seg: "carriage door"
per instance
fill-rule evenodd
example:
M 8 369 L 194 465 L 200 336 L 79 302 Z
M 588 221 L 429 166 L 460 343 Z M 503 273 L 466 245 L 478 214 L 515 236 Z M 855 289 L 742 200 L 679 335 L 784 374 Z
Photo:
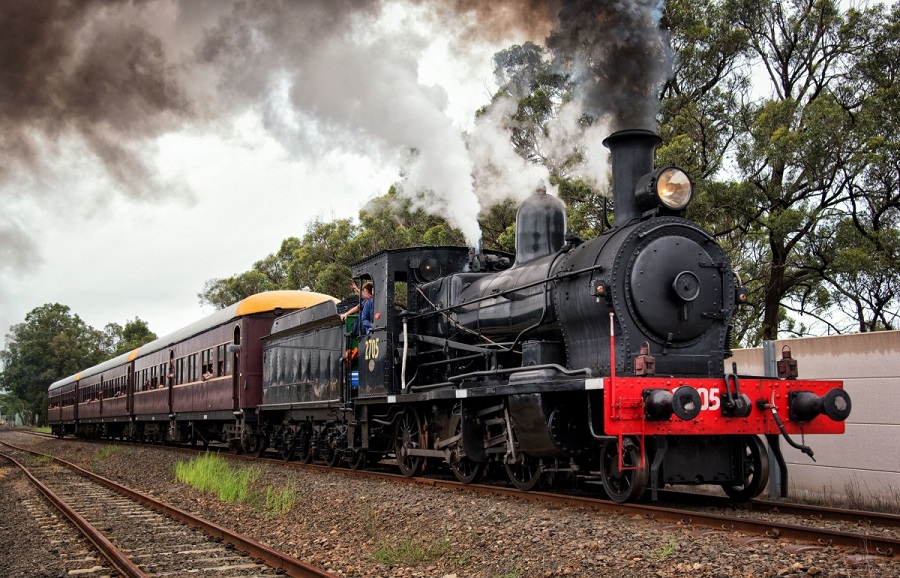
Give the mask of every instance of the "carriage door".
M 133 363 L 129 363 L 127 367 L 126 384 L 126 413 L 131 417 L 133 404 L 134 384 L 134 370 Z
M 160 376 L 160 380 L 165 379 L 167 389 L 168 401 L 168 408 L 170 416 L 173 412 L 173 386 L 175 382 L 175 354 L 172 348 L 169 353 L 169 358 L 168 363 L 165 368 L 165 374 Z
M 241 342 L 240 331 L 240 326 L 236 326 L 234 330 L 234 335 L 233 346 L 226 349 L 232 351 L 231 361 L 233 397 L 233 410 L 239 410 L 239 395 L 240 393 L 239 386 L 241 374 L 240 361 L 240 346 Z

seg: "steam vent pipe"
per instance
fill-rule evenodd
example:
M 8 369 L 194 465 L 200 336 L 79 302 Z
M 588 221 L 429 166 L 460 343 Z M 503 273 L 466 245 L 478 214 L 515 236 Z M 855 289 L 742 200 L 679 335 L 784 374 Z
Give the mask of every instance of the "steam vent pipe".
M 610 151 L 613 186 L 614 220 L 613 227 L 623 226 L 641 214 L 634 193 L 636 184 L 639 178 L 653 170 L 655 148 L 661 143 L 661 138 L 652 131 L 640 129 L 631 129 L 615 132 L 602 142 Z

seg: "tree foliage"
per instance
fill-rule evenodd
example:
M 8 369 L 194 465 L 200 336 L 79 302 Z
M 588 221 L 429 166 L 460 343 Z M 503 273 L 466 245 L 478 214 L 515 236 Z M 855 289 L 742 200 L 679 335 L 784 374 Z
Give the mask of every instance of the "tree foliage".
M 135 319 L 127 321 L 124 327 L 114 322 L 108 324 L 104 327 L 102 347 L 108 357 L 113 357 L 133 350 L 156 339 L 157 335 L 149 329 L 148 323 L 137 317 Z
M 211 279 L 206 282 L 203 291 L 198 294 L 201 304 L 208 304 L 220 309 L 235 303 L 248 296 L 258 293 L 285 288 L 289 277 L 293 254 L 301 245 L 300 240 L 295 237 L 289 237 L 283 241 L 279 251 L 256 262 L 250 270 L 222 279 Z
M 665 142 L 659 152 L 662 159 L 686 168 L 695 176 L 698 195 L 689 215 L 707 226 L 728 251 L 750 291 L 750 306 L 739 313 L 738 336 L 748 345 L 783 334 L 803 334 L 811 331 L 797 319 L 818 319 L 819 331 L 867 330 L 891 327 L 897 311 L 895 274 L 885 266 L 896 252 L 896 166 L 888 160 L 896 133 L 897 97 L 888 96 L 896 76 L 896 8 L 889 18 L 884 7 L 841 11 L 836 2 L 817 0 L 746 2 L 708 0 L 699 11 L 678 0 L 667 2 L 665 14 L 679 58 L 675 77 L 664 87 L 661 130 Z M 888 128 L 879 138 L 879 126 Z
M 6 349 L 0 353 L 3 363 L 3 370 L 0 374 L 0 389 L 8 392 L 18 400 L 27 420 L 42 420 L 46 415 L 47 391 L 51 383 L 101 361 L 107 356 L 108 351 L 105 347 L 105 334 L 89 326 L 66 306 L 56 303 L 35 308 L 27 314 L 23 323 L 12 326 L 6 338 Z
M 258 292 L 282 289 L 290 290 L 305 289 L 341 297 L 348 296 L 352 263 L 384 250 L 412 246 L 466 245 L 462 232 L 450 226 L 445 218 L 431 214 L 422 207 L 425 197 L 411 198 L 402 195 L 392 186 L 387 193 L 370 201 L 359 213 L 359 226 L 347 218 L 329 222 L 315 220 L 307 224 L 307 231 L 302 239 L 292 238 L 286 239 L 277 253 L 255 263 L 251 270 L 226 278 L 207 281 L 204 291 L 198 294 L 201 303 L 223 308 Z

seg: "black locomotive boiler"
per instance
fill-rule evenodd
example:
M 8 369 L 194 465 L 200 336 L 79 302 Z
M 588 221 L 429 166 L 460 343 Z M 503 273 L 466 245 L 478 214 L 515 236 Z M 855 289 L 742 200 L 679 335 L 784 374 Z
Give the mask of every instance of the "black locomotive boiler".
M 386 251 L 353 265 L 353 276 L 374 282 L 374 322 L 370 333 L 357 337 L 338 318 L 335 303 L 328 301 L 278 317 L 263 344 L 262 404 L 239 418 L 237 447 L 258 452 L 274 446 L 285 458 L 361 467 L 372 461 L 394 459 L 404 475 L 418 475 L 429 462 L 446 463 L 461 482 L 476 482 L 488 468 L 503 469 L 518 488 L 532 489 L 542 480 L 564 473 L 599 478 L 613 500 L 634 500 L 667 484 L 716 484 L 738 499 L 756 496 L 768 480 L 769 459 L 760 434 L 775 442 L 779 433 L 797 448 L 789 434 L 842 433 L 851 403 L 840 382 L 799 380 L 789 371 L 779 378 L 742 376 L 725 370 L 733 310 L 745 297 L 722 247 L 706 232 L 683 215 L 693 193 L 690 178 L 677 167 L 653 168 L 653 155 L 660 138 L 648 131 L 632 130 L 612 134 L 605 142 L 611 154 L 615 219 L 611 230 L 587 242 L 567 236 L 564 207 L 557 198 L 538 192 L 524 201 L 517 215 L 516 254 L 477 253 L 458 247 L 423 247 Z M 776 467 L 785 468 L 777 444 Z

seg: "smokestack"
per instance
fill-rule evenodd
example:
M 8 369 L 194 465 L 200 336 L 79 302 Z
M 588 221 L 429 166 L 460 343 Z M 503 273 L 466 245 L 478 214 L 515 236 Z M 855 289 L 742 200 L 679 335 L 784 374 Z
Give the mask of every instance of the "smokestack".
M 630 129 L 616 132 L 605 139 L 603 143 L 610 151 L 613 185 L 614 219 L 613 227 L 622 226 L 641 214 L 634 194 L 636 183 L 640 177 L 652 171 L 654 167 L 654 151 L 662 140 L 658 135 L 650 131 L 639 129 Z

